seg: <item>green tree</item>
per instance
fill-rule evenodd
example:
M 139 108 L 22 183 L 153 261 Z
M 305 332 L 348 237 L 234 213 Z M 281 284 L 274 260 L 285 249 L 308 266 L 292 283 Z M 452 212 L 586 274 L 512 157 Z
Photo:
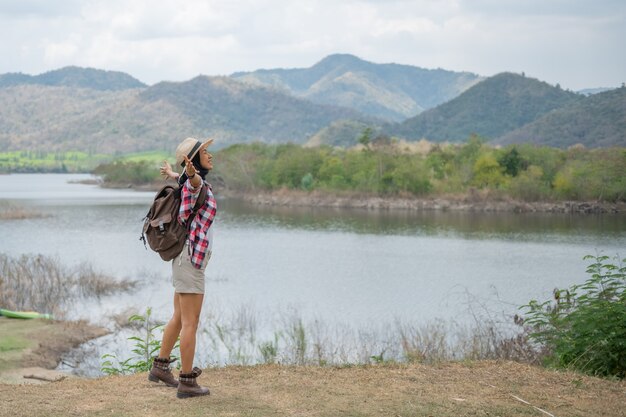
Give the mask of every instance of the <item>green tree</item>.
M 530 165 L 526 171 L 523 171 L 509 182 L 509 192 L 511 196 L 526 201 L 538 201 L 548 199 L 550 196 L 550 185 L 543 180 L 543 172 L 540 166 Z
M 504 183 L 505 179 L 503 175 L 502 168 L 492 153 L 486 153 L 481 155 L 480 155 L 474 164 L 473 169 L 473 178 L 472 183 L 477 186 L 482 187 L 492 187 L 496 188 Z
M 312 174 L 308 173 L 302 177 L 301 182 L 301 188 L 307 191 L 309 191 L 313 190 L 314 186 L 314 178 Z
M 423 161 L 412 158 L 412 160 L 406 158 L 399 163 L 391 173 L 393 191 L 406 192 L 416 195 L 423 195 L 428 193 L 432 190 L 432 185 L 428 177 L 428 172 Z
M 278 147 L 278 151 L 276 159 L 272 165 L 271 182 L 273 187 L 300 188 L 302 177 L 310 172 L 315 178 L 322 162 L 322 156 L 318 149 L 309 149 L 300 147 L 296 145 L 282 145 Z
M 372 127 L 368 127 L 363 130 L 361 134 L 358 138 L 358 143 L 365 146 L 368 150 L 372 139 L 373 131 Z
M 519 172 L 527 168 L 527 163 L 521 156 L 516 147 L 513 147 L 506 151 L 498 158 L 498 163 L 504 168 L 504 173 L 512 177 L 516 177 Z
M 432 171 L 435 179 L 442 180 L 452 173 L 453 169 L 452 162 L 454 158 L 454 153 L 448 149 L 444 149 L 438 145 L 436 145 L 430 151 L 426 159 L 426 164 Z
M 481 150 L 485 141 L 480 137 L 476 135 L 472 135 L 465 144 L 458 148 L 453 162 L 454 168 L 463 185 L 467 185 L 472 181 L 473 175 L 473 169 L 476 161 L 481 152 Z
M 327 185 L 331 185 L 331 188 L 335 188 L 332 184 L 339 185 L 347 185 L 345 178 L 345 170 L 343 162 L 338 156 L 330 156 L 325 159 L 322 163 L 319 169 L 318 174 L 319 181 Z

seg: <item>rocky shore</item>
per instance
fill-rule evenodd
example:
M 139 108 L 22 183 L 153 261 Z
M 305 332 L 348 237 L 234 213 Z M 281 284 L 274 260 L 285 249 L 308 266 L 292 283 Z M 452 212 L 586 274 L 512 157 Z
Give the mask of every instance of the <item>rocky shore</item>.
M 423 198 L 410 198 L 328 194 L 315 191 L 311 193 L 291 190 L 283 190 L 272 192 L 237 192 L 230 190 L 219 190 L 222 196 L 241 199 L 253 204 L 271 206 L 319 207 L 361 209 L 370 210 L 393 210 L 426 211 L 430 210 L 447 211 L 492 212 L 503 212 L 526 213 L 534 212 L 576 214 L 626 213 L 626 203 L 571 201 L 543 202 L 527 202 L 508 199 L 495 199 L 477 195 Z
M 214 184 L 214 191 L 216 195 L 228 198 L 237 198 L 256 205 L 275 206 L 346 208 L 372 210 L 443 211 L 498 212 L 529 213 L 533 212 L 575 214 L 609 214 L 626 213 L 626 202 L 586 201 L 545 201 L 531 202 L 515 200 L 510 198 L 496 197 L 478 192 L 471 192 L 466 195 L 420 197 L 385 197 L 354 193 L 330 193 L 319 191 L 305 192 L 307 191 L 282 189 L 275 191 L 243 191 L 229 189 L 222 184 Z M 99 183 L 103 188 L 130 188 L 139 191 L 156 191 L 166 184 L 163 180 L 155 183 L 141 185 L 110 183 Z

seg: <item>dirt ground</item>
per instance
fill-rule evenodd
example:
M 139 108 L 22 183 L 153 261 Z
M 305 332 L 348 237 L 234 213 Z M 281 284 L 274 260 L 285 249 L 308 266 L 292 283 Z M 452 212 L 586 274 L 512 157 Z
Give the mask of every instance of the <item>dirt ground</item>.
M 128 376 L 114 376 L 97 379 L 67 379 L 42 385 L 0 385 L 0 416 L 84 416 L 251 416 L 435 416 L 442 417 L 475 416 L 554 416 L 563 417 L 626 416 L 626 381 L 610 381 L 567 372 L 558 372 L 511 362 L 480 361 L 471 363 L 447 363 L 435 366 L 415 364 L 340 367 L 299 367 L 272 365 L 207 369 L 199 378 L 199 383 L 211 387 L 211 396 L 178 401 L 175 395 L 175 389 L 149 382 L 145 373 Z
M 41 320 L 13 320 L 0 318 L 0 417 L 11 416 L 238 416 L 258 417 L 275 416 L 427 416 L 439 417 L 490 416 L 626 417 L 626 381 L 608 380 L 503 361 L 484 361 L 430 365 L 412 364 L 408 365 L 390 364 L 373 366 L 303 367 L 272 365 L 205 369 L 198 382 L 211 388 L 210 397 L 181 400 L 176 398 L 174 389 L 147 381 L 147 373 L 125 376 L 115 376 L 92 379 L 75 378 L 46 368 L 54 368 L 64 352 L 85 341 L 104 334 L 106 330 L 83 323 L 69 323 Z
M 47 380 L 56 380 L 66 375 L 51 370 L 57 367 L 63 354 L 85 342 L 108 333 L 106 329 L 93 326 L 85 322 L 66 322 L 50 320 L 30 320 L 10 319 L 0 316 L 0 383 L 41 383 Z

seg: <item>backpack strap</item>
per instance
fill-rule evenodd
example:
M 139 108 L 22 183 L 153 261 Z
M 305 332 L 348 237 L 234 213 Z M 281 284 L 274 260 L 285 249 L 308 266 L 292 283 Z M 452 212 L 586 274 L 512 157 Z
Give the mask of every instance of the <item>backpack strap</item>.
M 192 212 L 187 221 L 190 225 L 200 208 L 203 206 L 207 199 L 208 195 L 206 183 L 205 185 L 203 181 L 203 183 L 199 195 L 195 204 L 192 210 Z
M 208 195 L 207 189 L 207 185 L 203 182 L 201 190 L 196 202 L 193 207 L 192 212 L 186 221 L 187 235 L 189 235 L 191 229 L 191 225 L 199 209 L 203 206 L 207 199 Z M 190 250 L 189 246 L 187 250 Z

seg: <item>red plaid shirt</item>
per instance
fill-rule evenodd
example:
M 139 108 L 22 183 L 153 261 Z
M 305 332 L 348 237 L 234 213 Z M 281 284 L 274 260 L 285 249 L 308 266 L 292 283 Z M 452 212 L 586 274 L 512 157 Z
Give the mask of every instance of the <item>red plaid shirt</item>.
M 188 239 L 191 258 L 191 262 L 195 268 L 200 269 L 211 247 L 209 229 L 212 225 L 217 211 L 217 205 L 211 187 L 208 183 L 203 182 L 207 187 L 207 198 L 203 206 L 201 206 L 192 222 Z M 201 188 L 194 189 L 191 185 L 189 180 L 186 180 L 181 191 L 181 204 L 179 212 L 179 223 L 184 224 L 191 214 L 198 197 Z

